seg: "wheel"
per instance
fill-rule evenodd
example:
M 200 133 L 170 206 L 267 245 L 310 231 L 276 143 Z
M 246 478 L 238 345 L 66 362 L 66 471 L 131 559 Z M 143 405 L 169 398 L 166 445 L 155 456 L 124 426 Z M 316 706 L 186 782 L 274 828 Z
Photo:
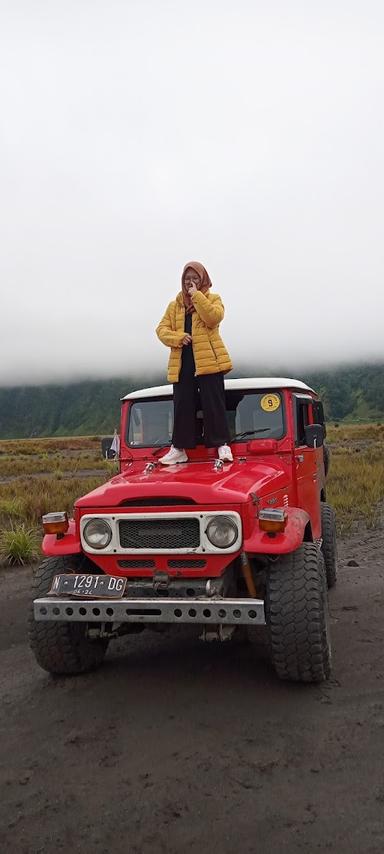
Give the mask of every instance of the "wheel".
M 87 636 L 87 623 L 83 622 L 47 621 L 35 621 L 32 606 L 29 621 L 29 641 L 37 662 L 42 668 L 53 674 L 79 674 L 93 669 L 100 665 L 103 660 L 108 644 L 108 639 L 90 640 Z M 70 571 L 79 572 L 82 561 L 81 556 L 74 556 L 51 558 L 45 559 L 35 573 L 32 591 L 33 599 L 47 595 L 55 575 L 66 573 Z
M 327 477 L 329 471 L 330 465 L 330 450 L 328 446 L 324 443 L 323 446 L 323 450 L 324 466 L 325 476 Z
M 266 579 L 266 620 L 269 632 L 272 661 L 277 674 L 281 679 L 304 682 L 320 682 L 329 678 L 331 666 L 331 649 L 329 632 L 327 590 L 323 556 L 315 543 L 304 543 L 294 552 L 280 557 L 276 563 L 272 563 Z
M 322 551 L 324 558 L 328 588 L 332 587 L 336 584 L 337 576 L 337 552 L 336 529 L 336 519 L 334 509 L 329 505 L 322 502 L 321 507 L 322 539 Z

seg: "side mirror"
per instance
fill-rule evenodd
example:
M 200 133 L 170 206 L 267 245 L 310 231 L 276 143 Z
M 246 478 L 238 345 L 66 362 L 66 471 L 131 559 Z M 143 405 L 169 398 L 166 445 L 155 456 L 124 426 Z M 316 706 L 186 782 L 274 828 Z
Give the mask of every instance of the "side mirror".
M 323 425 L 319 424 L 311 424 L 313 425 L 308 425 L 304 428 L 305 438 L 305 443 L 308 447 L 313 448 L 317 448 L 322 446 L 324 442 L 324 429 Z
M 109 459 L 113 458 L 114 454 L 110 451 L 113 440 L 113 437 L 106 437 L 101 440 L 101 452 L 103 459 Z
M 313 406 L 313 412 L 314 422 L 322 425 L 324 429 L 324 439 L 326 436 L 326 428 L 324 410 L 323 403 L 320 401 L 313 401 L 312 408 Z

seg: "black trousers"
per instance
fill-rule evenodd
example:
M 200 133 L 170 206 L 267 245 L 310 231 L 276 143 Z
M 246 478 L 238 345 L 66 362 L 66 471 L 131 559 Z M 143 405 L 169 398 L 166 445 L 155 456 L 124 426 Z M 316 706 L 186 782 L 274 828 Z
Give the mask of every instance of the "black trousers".
M 204 443 L 206 447 L 219 447 L 229 442 L 229 433 L 226 415 L 224 383 L 223 373 L 209 374 L 196 377 L 189 370 L 185 371 L 182 367 L 179 381 L 173 385 L 174 399 L 174 426 L 172 443 L 176 448 L 183 449 L 194 448 L 198 444 Z M 203 414 L 203 435 L 199 429 L 196 414 L 201 407 Z

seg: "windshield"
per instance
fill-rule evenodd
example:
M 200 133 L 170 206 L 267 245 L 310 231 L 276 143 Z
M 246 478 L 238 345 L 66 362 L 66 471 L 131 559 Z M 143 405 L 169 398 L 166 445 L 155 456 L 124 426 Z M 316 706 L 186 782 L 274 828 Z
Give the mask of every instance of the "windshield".
M 257 392 L 235 391 L 226 391 L 226 406 L 231 442 L 249 441 L 250 439 L 281 438 L 285 433 L 283 400 L 280 392 L 266 390 Z M 130 407 L 127 441 L 129 446 L 138 448 L 143 447 L 165 446 L 171 444 L 173 428 L 173 399 L 152 398 L 133 402 Z M 198 408 L 196 415 L 196 444 L 204 444 L 204 429 L 202 413 Z

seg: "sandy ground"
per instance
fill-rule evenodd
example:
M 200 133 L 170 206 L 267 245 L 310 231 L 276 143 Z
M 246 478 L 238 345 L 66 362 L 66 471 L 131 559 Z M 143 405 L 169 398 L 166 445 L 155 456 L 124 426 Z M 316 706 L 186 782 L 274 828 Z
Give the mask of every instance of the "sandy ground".
M 26 641 L 26 618 L 31 570 L 2 572 L 0 642 L 1 703 L 0 714 L 0 835 L 2 852 L 75 852 L 147 854 L 171 852 L 286 852 L 337 852 L 381 854 L 384 849 L 384 656 L 383 634 L 384 578 L 384 531 L 377 533 L 357 533 L 340 545 L 340 572 L 338 586 L 330 595 L 334 660 L 332 679 L 323 685 L 308 687 L 279 683 L 262 651 L 245 644 L 204 645 L 186 629 L 167 635 L 147 633 L 111 644 L 105 663 L 97 673 L 80 677 L 53 679 L 37 667 Z

